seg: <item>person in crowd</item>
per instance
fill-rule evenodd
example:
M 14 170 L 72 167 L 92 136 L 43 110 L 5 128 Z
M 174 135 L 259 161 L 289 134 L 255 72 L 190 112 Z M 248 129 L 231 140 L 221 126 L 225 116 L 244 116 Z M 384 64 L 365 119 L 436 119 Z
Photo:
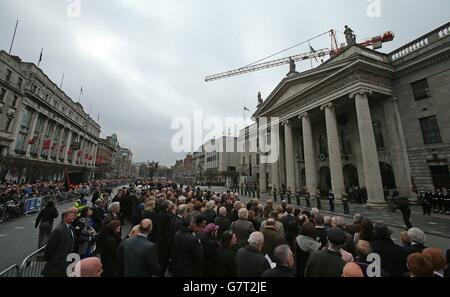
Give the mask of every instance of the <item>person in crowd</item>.
M 237 201 L 234 203 L 234 207 L 229 214 L 229 220 L 232 224 L 235 220 L 236 222 L 239 218 L 238 214 L 240 209 L 243 208 L 243 204 L 239 201 Z
M 444 277 L 444 273 L 447 268 L 447 261 L 444 254 L 444 251 L 438 248 L 427 248 L 422 251 L 422 255 L 424 255 L 427 260 L 432 264 L 434 272 L 434 276 L 437 277 Z
M 70 264 L 67 261 L 67 256 L 75 251 L 77 238 L 76 237 L 76 233 L 72 225 L 76 215 L 72 210 L 67 210 L 62 213 L 62 222 L 54 229 L 50 235 L 44 250 L 44 259 L 46 263 L 41 274 L 46 277 L 67 277 L 67 266 Z
M 207 202 L 206 206 L 206 210 L 204 214 L 203 215 L 205 219 L 207 224 L 211 224 L 214 223 L 214 219 L 216 218 L 217 214 L 218 213 L 214 211 L 215 205 L 215 201 L 213 200 L 211 200 Z
M 235 263 L 237 251 L 236 246 L 237 248 L 237 238 L 235 234 L 231 230 L 227 230 L 222 233 L 220 240 L 220 246 L 217 251 L 217 263 L 214 275 L 218 277 L 228 277 L 226 278 L 236 277 L 236 272 L 237 274 Z
M 274 260 L 274 251 L 277 246 L 284 244 L 286 244 L 286 242 L 283 235 L 278 231 L 276 229 L 275 224 L 276 226 L 276 222 L 273 218 L 269 218 L 271 219 L 268 219 L 264 229 L 262 230 L 261 231 L 264 237 L 264 239 L 263 252 L 268 255 L 270 259 Z
M 218 226 L 219 226 L 218 232 L 217 233 L 217 237 L 220 238 L 225 231 L 230 229 L 231 225 L 230 222 L 227 217 L 227 211 L 226 207 L 220 207 L 219 210 L 219 216 L 217 216 L 214 220 L 214 224 Z
M 117 254 L 118 248 L 121 242 L 121 226 L 120 221 L 115 220 L 108 223 L 104 229 L 99 233 L 97 241 L 97 252 L 100 254 L 103 267 L 103 277 L 117 277 L 119 272 L 118 269 L 118 263 Z
M 346 263 L 343 269 L 342 277 L 349 278 L 360 278 L 364 277 L 363 271 L 362 271 L 360 266 L 357 264 L 353 262 L 348 262 L 350 263 Z
M 119 214 L 121 210 L 120 203 L 118 202 L 112 202 L 108 207 L 108 212 L 105 217 L 102 224 L 106 226 L 110 221 L 117 220 L 122 222 L 122 219 Z
M 433 266 L 426 257 L 426 256 L 421 253 L 417 252 L 416 252 L 409 254 L 409 255 L 407 259 L 407 267 L 409 272 L 409 276 L 412 277 L 434 277 L 434 271 Z
M 148 235 L 150 234 L 152 227 L 152 221 L 148 219 L 144 219 L 139 226 L 139 234 L 136 236 L 125 240 L 119 245 L 117 259 L 118 257 L 118 266 L 119 276 L 128 277 L 152 277 L 157 276 L 159 272 L 156 248 L 155 244 L 154 244 L 148 240 Z
M 170 232 L 169 245 L 170 249 L 175 235 L 179 230 L 181 230 L 183 218 L 187 216 L 188 212 L 187 205 L 183 204 L 178 207 L 176 215 L 172 216 L 170 227 Z
M 327 232 L 324 226 L 324 217 L 320 214 L 316 214 L 315 216 L 314 214 L 315 232 L 315 237 L 321 245 L 320 244 L 320 249 L 323 249 L 327 244 Z
M 309 222 L 302 227 L 300 235 L 296 239 L 296 246 L 295 244 L 296 250 L 296 272 L 298 277 L 304 277 L 305 272 L 305 268 L 310 255 L 314 251 L 318 251 L 321 247 L 321 243 L 316 240 L 316 230 L 313 223 Z
M 104 201 L 101 199 L 97 199 L 94 203 L 92 209 L 92 217 L 94 224 L 94 228 L 97 233 L 102 229 L 102 225 L 106 215 L 104 209 Z
M 170 255 L 170 230 L 171 222 L 173 214 L 169 211 L 172 202 L 168 200 L 164 200 L 161 204 L 161 210 L 157 216 L 158 227 L 157 240 L 156 244 L 157 246 L 158 259 L 160 271 L 159 276 L 164 276 L 167 269 L 169 265 Z
M 418 252 L 419 253 L 423 251 L 426 247 L 425 245 L 426 239 L 425 233 L 420 229 L 416 227 L 414 227 L 408 230 L 408 236 L 409 236 L 411 240 L 411 244 L 412 245 L 403 247 L 403 248 L 407 254 L 407 255 Z
M 55 206 L 54 201 L 49 201 L 43 209 L 39 213 L 36 219 L 35 224 L 35 228 L 39 227 L 38 245 L 38 249 L 45 245 L 50 235 L 53 228 L 53 223 L 54 219 L 58 217 L 58 212 Z
M 214 276 L 215 267 L 217 264 L 217 251 L 220 245 L 217 240 L 217 232 L 219 228 L 217 225 L 211 223 L 211 224 L 206 225 L 203 231 L 205 234 L 205 238 L 202 243 L 204 255 L 204 263 L 203 272 L 204 276 Z
M 256 232 L 251 233 L 248 239 L 248 243 L 246 246 L 239 249 L 236 256 L 236 263 L 237 277 L 261 277 L 264 272 L 270 268 L 269 262 L 265 257 L 261 251 L 263 247 L 264 241 L 264 235 L 260 232 L 256 231 Z
M 339 277 L 342 275 L 343 269 L 346 263 L 342 259 L 341 250 L 346 242 L 346 236 L 343 230 L 337 228 L 335 229 L 329 229 L 327 232 L 328 247 L 322 250 L 316 251 L 311 252 L 311 253 L 305 268 L 305 277 Z
M 136 225 L 132 227 L 128 235 L 127 234 L 127 238 L 129 238 L 136 237 L 139 233 L 139 225 Z
M 367 258 L 373 251 L 371 246 L 369 242 L 361 239 L 357 241 L 356 246 L 356 251 L 357 255 L 355 261 L 355 262 L 361 269 L 363 271 L 364 277 L 369 277 L 368 273 L 369 267 L 372 262 L 369 262 Z M 381 268 L 380 269 L 380 273 L 379 277 L 388 277 L 389 275 L 388 273 Z
M 408 231 L 401 231 L 399 235 L 400 240 L 401 244 L 402 247 L 411 246 L 411 240 L 408 234 Z
M 98 278 L 102 276 L 103 270 L 102 263 L 100 259 L 95 257 L 90 257 L 82 260 L 77 263 L 76 262 L 75 268 L 76 276 L 78 276 L 84 278 Z
M 91 257 L 95 249 L 95 244 L 94 246 L 96 234 L 93 224 L 92 213 L 93 213 L 91 207 L 86 207 L 81 210 L 80 217 L 75 228 L 77 234 L 78 244 L 78 252 L 81 258 L 82 259 L 86 258 Z
M 149 219 L 152 221 L 153 225 L 151 233 L 149 235 L 149 240 L 153 242 L 154 243 L 156 243 L 157 239 L 158 226 L 157 223 L 157 215 L 155 211 L 155 207 L 156 203 L 154 199 L 148 199 L 144 204 L 144 208 L 142 211 L 141 216 L 141 220 L 145 219 Z
M 360 214 L 358 213 L 354 215 L 353 220 L 353 224 L 347 224 L 346 226 L 346 230 L 349 234 L 353 235 L 360 232 L 361 230 L 361 224 L 364 217 Z
M 241 208 L 238 213 L 239 219 L 231 223 L 231 230 L 235 233 L 237 237 L 238 243 L 241 247 L 247 241 L 251 233 L 255 231 L 254 226 L 249 220 L 248 222 L 248 210 L 245 208 Z
M 293 243 L 297 236 L 298 236 L 298 232 L 299 222 L 298 218 L 294 216 L 293 211 L 294 213 L 294 206 L 292 205 L 287 205 L 286 208 L 286 213 L 283 217 L 279 218 L 283 225 L 283 227 L 285 231 L 285 239 L 289 246 L 293 246 Z
M 272 211 L 269 215 L 269 219 L 271 218 L 275 220 L 275 228 L 284 238 L 285 234 L 283 225 L 278 219 L 278 215 L 277 211 Z M 267 220 L 266 220 L 261 223 L 260 230 L 264 230 L 267 222 Z
M 175 234 L 172 247 L 172 276 L 177 277 L 199 277 L 203 276 L 204 258 L 204 253 L 202 245 L 200 241 L 193 231 L 194 222 L 194 218 L 190 213 L 182 220 L 182 228 Z
M 294 258 L 291 250 L 288 245 L 280 245 L 275 248 L 274 252 L 274 256 L 276 267 L 265 271 L 262 275 L 262 277 L 278 278 L 295 277 L 293 270 L 294 266 Z
M 269 218 L 270 213 L 274 210 L 273 204 L 273 200 L 268 200 L 266 203 L 266 204 L 263 210 L 263 218 L 265 219 Z
M 360 224 L 360 232 L 355 233 L 354 236 L 354 241 L 355 243 L 359 241 L 357 240 L 362 240 L 369 241 L 369 242 L 373 240 L 373 224 L 371 220 L 367 218 L 363 218 Z M 348 228 L 344 229 L 347 230 L 347 229 Z
M 348 253 L 352 255 L 356 255 L 355 251 L 354 241 L 353 237 L 349 233 L 345 231 L 346 226 L 346 222 L 344 217 L 340 216 L 336 216 L 331 219 L 331 224 L 333 229 L 339 229 L 343 231 L 346 238 L 346 241 L 342 252 L 344 255 L 346 251 Z M 349 255 L 346 255 L 346 262 L 351 261 Z

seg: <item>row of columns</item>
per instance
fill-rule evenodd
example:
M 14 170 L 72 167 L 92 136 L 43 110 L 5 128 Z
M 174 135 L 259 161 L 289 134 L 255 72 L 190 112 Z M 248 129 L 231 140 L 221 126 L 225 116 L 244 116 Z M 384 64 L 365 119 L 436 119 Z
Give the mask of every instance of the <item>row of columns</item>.
M 369 90 L 362 89 L 350 94 L 350 98 L 354 99 L 357 117 L 358 129 L 360 138 L 363 168 L 365 183 L 367 190 L 368 200 L 368 204 L 374 206 L 381 206 L 385 204 L 381 174 L 378 161 L 378 156 L 369 105 L 368 96 L 372 94 Z M 340 142 L 336 117 L 335 105 L 331 102 L 324 105 L 320 108 L 325 114 L 330 171 L 331 175 L 332 191 L 336 198 L 340 199 L 345 191 Z M 317 180 L 316 155 L 314 147 L 313 131 L 310 114 L 306 113 L 299 115 L 302 123 L 306 186 L 312 197 L 316 196 Z M 286 177 L 286 186 L 294 191 L 296 186 L 295 175 L 295 169 L 294 138 L 292 121 L 283 121 L 284 131 L 284 145 Z M 271 180 L 273 188 L 278 188 L 280 184 L 280 162 L 275 162 L 271 164 Z M 265 166 L 260 165 L 260 186 L 262 190 L 267 188 L 265 180 Z M 280 148 L 283 147 L 280 140 Z
M 95 161 L 97 148 L 97 144 L 88 140 L 80 135 L 76 136 L 73 131 L 63 126 L 59 126 L 61 127 L 59 135 L 56 135 L 58 124 L 54 121 L 52 130 L 47 134 L 48 127 L 50 124 L 48 118 L 45 118 L 41 130 L 37 131 L 39 118 L 41 114 L 37 111 L 35 111 L 32 117 L 33 118 L 26 143 L 27 147 L 25 153 L 27 157 L 31 156 L 32 145 L 28 145 L 28 142 L 35 137 L 36 132 L 39 132 L 39 135 L 42 141 L 36 144 L 38 148 L 37 153 L 39 159 L 43 160 L 42 153 L 43 149 L 42 147 L 43 143 L 43 139 L 50 139 L 52 144 L 46 157 L 51 157 L 52 145 L 55 143 L 59 144 L 54 148 L 56 151 L 56 160 L 58 161 L 61 159 L 65 163 L 76 164 L 77 160 L 80 165 L 84 164 L 88 166 L 95 166 Z M 70 163 L 68 151 L 71 145 L 74 141 L 80 141 L 82 153 L 81 156 L 77 156 L 77 152 L 72 152 L 72 157 Z M 17 141 L 20 131 L 20 123 L 19 121 L 18 127 L 15 133 L 15 138 Z M 85 160 L 85 154 L 92 156 L 92 160 Z M 21 120 L 22 112 L 20 112 L 18 119 Z M 15 147 L 15 142 L 12 147 Z

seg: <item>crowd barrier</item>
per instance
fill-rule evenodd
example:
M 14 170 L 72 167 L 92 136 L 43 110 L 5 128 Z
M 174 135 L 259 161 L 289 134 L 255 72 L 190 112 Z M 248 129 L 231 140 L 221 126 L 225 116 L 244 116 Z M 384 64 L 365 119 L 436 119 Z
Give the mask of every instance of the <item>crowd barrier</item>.
M 5 278 L 15 277 L 19 277 L 20 267 L 20 266 L 16 264 L 14 265 L 13 265 L 1 272 L 0 273 L 0 279 L 1 277 Z

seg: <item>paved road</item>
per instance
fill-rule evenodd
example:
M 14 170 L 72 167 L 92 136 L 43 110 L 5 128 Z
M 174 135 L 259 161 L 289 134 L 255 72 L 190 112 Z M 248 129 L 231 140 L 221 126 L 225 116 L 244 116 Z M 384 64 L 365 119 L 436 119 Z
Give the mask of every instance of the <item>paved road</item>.
M 420 206 L 411 206 L 412 212 L 411 222 L 414 226 L 422 229 L 426 233 L 427 241 L 426 245 L 429 246 L 438 247 L 445 250 L 450 249 L 450 216 L 434 214 L 430 217 L 422 215 L 422 211 Z M 329 206 L 327 201 L 322 201 L 322 212 L 330 216 L 341 215 L 345 217 L 348 223 L 352 223 L 353 214 L 358 213 L 369 218 L 374 222 L 382 222 L 388 224 L 393 232 L 392 239 L 398 244 L 400 243 L 399 238 L 399 232 L 406 230 L 406 228 L 403 223 L 402 217 L 400 212 L 392 213 L 385 209 L 370 209 L 358 204 L 350 204 L 350 215 L 345 215 L 341 204 L 335 203 L 335 213 L 326 212 Z M 211 190 L 218 192 L 225 192 L 227 189 L 223 187 L 212 187 Z M 263 201 L 274 198 L 266 194 L 262 194 L 260 199 Z M 300 209 L 306 209 L 306 201 L 302 198 L 301 200 Z M 253 198 L 240 195 L 240 200 L 246 202 Z M 315 205 L 315 200 L 311 199 L 311 203 L 314 208 Z M 292 197 L 292 203 L 296 203 L 295 197 Z M 280 202 L 279 197 L 278 198 L 278 202 Z
M 38 234 L 39 230 L 34 228 L 34 224 L 38 213 L 23 217 L 13 220 L 12 220 L 0 225 L 0 272 L 12 265 L 21 263 L 25 257 L 37 250 Z M 56 206 L 60 215 L 63 210 L 70 208 L 74 202 L 70 202 L 70 203 L 59 205 Z M 54 225 L 55 227 L 59 219 L 55 219 Z M 114 189 L 115 193 L 121 187 L 118 187 Z M 90 202 L 90 197 L 88 197 L 88 201 Z

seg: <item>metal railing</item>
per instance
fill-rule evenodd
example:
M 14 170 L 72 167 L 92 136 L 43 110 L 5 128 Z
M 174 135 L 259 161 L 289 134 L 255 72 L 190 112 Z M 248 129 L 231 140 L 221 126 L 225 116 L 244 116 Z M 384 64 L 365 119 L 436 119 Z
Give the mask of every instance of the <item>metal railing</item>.
M 41 273 L 46 263 L 44 259 L 44 252 L 45 246 L 43 246 L 43 247 L 33 253 L 25 258 L 22 262 L 21 266 L 20 267 L 18 276 L 23 277 L 42 277 Z
M 16 265 L 13 265 L 1 272 L 0 273 L 0 279 L 1 277 L 8 278 L 15 277 L 19 277 L 20 268 L 19 265 L 15 264 Z

